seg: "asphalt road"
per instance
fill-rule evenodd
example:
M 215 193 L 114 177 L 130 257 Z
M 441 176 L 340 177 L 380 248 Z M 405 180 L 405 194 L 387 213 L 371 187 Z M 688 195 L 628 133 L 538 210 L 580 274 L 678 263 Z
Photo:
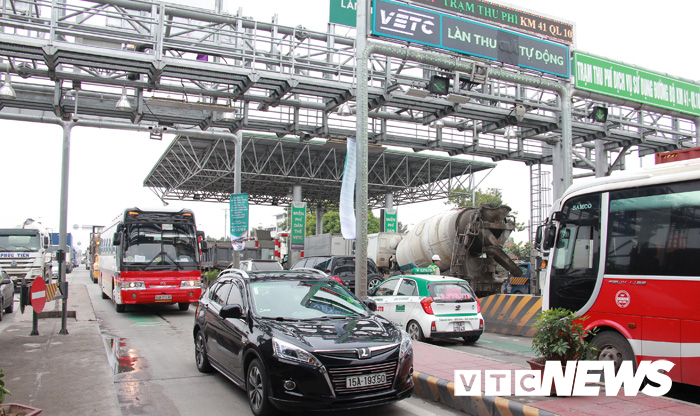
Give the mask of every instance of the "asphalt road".
M 111 300 L 102 299 L 98 286 L 89 282 L 87 273 L 83 270 L 76 270 L 69 275 L 69 280 L 87 284 L 95 314 L 99 321 L 113 374 L 122 414 L 135 416 L 142 415 L 240 414 L 244 415 L 251 414 L 245 393 L 221 374 L 200 374 L 195 366 L 192 330 L 194 319 L 194 307 L 185 312 L 178 311 L 177 305 L 129 306 L 126 313 L 117 314 Z M 454 410 L 413 397 L 399 403 L 361 410 L 364 416 L 432 415 L 441 416 L 454 415 Z M 357 414 L 357 411 L 332 413 L 336 415 Z

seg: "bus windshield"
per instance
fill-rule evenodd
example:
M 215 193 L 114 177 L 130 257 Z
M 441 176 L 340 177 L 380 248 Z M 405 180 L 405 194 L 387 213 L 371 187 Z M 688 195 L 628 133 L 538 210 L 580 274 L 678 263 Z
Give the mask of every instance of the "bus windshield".
M 147 223 L 143 224 L 127 224 L 124 235 L 123 248 L 123 265 L 131 270 L 144 270 L 148 268 L 167 269 L 178 268 L 176 269 L 190 268 L 197 265 L 197 241 L 194 226 L 185 224 L 168 224 Z

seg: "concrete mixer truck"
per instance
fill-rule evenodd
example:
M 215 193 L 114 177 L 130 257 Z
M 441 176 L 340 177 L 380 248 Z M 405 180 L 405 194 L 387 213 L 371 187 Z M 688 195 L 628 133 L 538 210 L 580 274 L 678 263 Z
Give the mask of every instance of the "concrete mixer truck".
M 398 266 L 404 273 L 410 273 L 414 267 L 426 267 L 432 263 L 431 257 L 436 254 L 441 257 L 440 274 L 462 278 L 468 281 L 478 296 L 484 296 L 500 292 L 502 282 L 496 280 L 496 263 L 500 265 L 513 276 L 520 276 L 522 272 L 519 266 L 511 260 L 502 248 L 508 237 L 515 228 L 515 219 L 509 215 L 511 209 L 504 205 L 483 204 L 478 207 L 458 208 L 443 212 L 419 222 L 401 240 L 396 247 L 395 259 Z

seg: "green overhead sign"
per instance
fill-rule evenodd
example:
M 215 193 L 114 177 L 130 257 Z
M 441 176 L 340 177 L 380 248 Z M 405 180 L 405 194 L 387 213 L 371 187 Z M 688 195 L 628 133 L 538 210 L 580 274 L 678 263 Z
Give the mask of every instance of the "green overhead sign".
M 575 78 L 575 88 L 627 100 L 659 107 L 693 115 L 700 116 L 700 85 L 672 78 L 667 76 L 580 52 L 574 52 L 572 67 Z
M 329 21 L 332 23 L 352 27 L 356 27 L 356 18 L 357 0 L 330 0 L 330 12 Z

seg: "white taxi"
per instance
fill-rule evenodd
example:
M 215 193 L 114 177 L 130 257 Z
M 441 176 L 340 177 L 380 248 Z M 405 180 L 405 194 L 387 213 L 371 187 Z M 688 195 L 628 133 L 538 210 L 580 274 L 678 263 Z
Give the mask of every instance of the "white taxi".
M 412 339 L 421 341 L 427 338 L 463 338 L 465 342 L 472 343 L 479 339 L 484 329 L 484 322 L 479 301 L 472 289 L 466 281 L 452 277 L 431 275 L 403 275 L 391 277 L 373 288 L 368 295 L 377 305 L 376 313 L 388 319 L 398 327 L 406 330 Z

